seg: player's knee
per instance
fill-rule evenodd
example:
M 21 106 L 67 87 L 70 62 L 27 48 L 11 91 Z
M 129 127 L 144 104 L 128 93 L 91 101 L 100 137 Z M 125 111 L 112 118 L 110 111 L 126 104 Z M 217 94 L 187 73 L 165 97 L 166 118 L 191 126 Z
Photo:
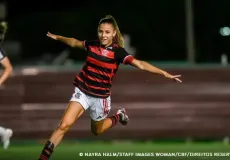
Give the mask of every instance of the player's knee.
M 64 121 L 62 122 L 61 123 L 58 127 L 58 129 L 64 132 L 65 132 L 70 128 L 71 124 L 67 122 Z

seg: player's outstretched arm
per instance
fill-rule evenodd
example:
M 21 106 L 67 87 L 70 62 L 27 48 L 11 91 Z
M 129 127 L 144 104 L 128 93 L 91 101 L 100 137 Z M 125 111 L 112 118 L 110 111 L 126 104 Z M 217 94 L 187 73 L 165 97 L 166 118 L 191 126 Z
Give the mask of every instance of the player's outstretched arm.
M 176 81 L 181 83 L 182 81 L 178 78 L 182 76 L 180 75 L 172 75 L 163 70 L 156 67 L 152 65 L 147 62 L 135 59 L 132 61 L 132 65 L 135 66 L 140 69 L 143 70 L 156 74 L 159 74 L 165 76 L 166 78 L 173 79 Z
M 13 70 L 13 68 L 11 64 L 9 59 L 6 57 L 1 60 L 0 61 L 1 65 L 4 67 L 4 71 L 1 77 L 0 78 L 0 86 L 5 82 L 12 72 Z
M 59 35 L 53 34 L 49 32 L 48 31 L 47 35 L 49 38 L 60 41 L 74 48 L 75 48 L 75 47 L 84 49 L 83 41 L 78 40 L 78 39 L 66 37 Z

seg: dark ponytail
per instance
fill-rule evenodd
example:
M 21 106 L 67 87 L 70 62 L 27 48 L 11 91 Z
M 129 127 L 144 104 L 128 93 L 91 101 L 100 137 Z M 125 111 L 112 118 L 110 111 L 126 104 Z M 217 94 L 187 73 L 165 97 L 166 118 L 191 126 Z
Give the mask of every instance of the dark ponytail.
M 0 23 L 0 32 L 3 34 L 5 34 L 7 30 L 8 27 L 7 22 L 3 22 L 5 21 L 1 22 Z
M 1 22 L 0 23 L 0 45 L 2 43 L 5 37 L 5 33 L 6 33 L 8 27 L 7 22 L 3 22 L 5 21 Z

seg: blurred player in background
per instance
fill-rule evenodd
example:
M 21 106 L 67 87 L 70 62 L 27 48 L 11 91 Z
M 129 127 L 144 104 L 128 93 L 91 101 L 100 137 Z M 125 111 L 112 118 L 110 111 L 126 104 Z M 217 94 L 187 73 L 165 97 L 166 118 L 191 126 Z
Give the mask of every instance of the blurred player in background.
M 86 50 L 87 54 L 86 62 L 82 69 L 74 80 L 75 91 L 65 112 L 59 125 L 45 145 L 40 156 L 39 160 L 48 160 L 56 147 L 58 146 L 65 134 L 78 118 L 88 109 L 90 110 L 91 124 L 91 131 L 94 135 L 98 135 L 115 126 L 119 122 L 123 125 L 127 125 L 129 118 L 124 108 L 118 108 L 116 113 L 109 117 L 108 116 L 111 109 L 111 101 L 110 97 L 113 78 L 116 74 L 119 64 L 122 64 L 134 66 L 142 70 L 151 72 L 151 73 L 163 75 L 165 77 L 180 82 L 182 81 L 177 78 L 181 75 L 172 75 L 160 69 L 153 66 L 147 62 L 138 60 L 126 52 L 124 48 L 124 42 L 118 26 L 115 20 L 112 16 L 107 16 L 100 20 L 98 27 L 98 40 L 88 41 L 82 41 L 72 38 L 65 37 L 48 33 L 47 36 L 55 40 L 61 41 L 72 47 L 78 47 Z
M 13 69 L 13 68 L 9 59 L 5 54 L 3 50 L 2 50 L 0 45 L 0 61 L 1 65 L 4 69 L 3 73 L 4 74 L 0 75 L 0 90 L 3 86 L 3 84 L 11 74 Z M 7 128 L 0 126 L 0 132 L 1 140 L 3 144 L 3 148 L 6 149 L 7 149 L 10 143 L 10 138 L 11 138 L 13 133 L 12 129 Z M 0 41 L 1 45 L 2 43 L 4 40 L 5 34 L 7 30 L 7 23 L 5 22 L 1 22 L 0 25 Z

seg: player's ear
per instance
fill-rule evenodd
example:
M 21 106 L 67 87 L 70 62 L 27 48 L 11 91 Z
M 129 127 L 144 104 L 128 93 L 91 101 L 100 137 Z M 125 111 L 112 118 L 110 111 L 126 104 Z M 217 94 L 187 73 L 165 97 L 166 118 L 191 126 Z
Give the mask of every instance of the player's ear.
M 114 30 L 113 35 L 113 37 L 115 37 L 117 33 L 116 34 L 116 30 Z

